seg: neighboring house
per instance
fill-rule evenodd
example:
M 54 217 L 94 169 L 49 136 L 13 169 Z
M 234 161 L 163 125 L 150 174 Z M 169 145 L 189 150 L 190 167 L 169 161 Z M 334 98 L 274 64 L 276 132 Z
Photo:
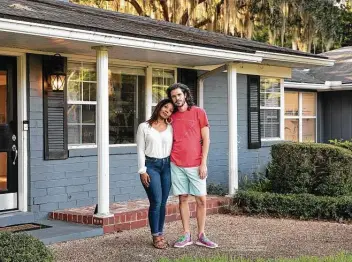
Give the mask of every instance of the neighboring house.
M 334 67 L 318 67 L 310 69 L 294 69 L 292 72 L 292 79 L 285 79 L 285 140 L 298 141 L 309 141 L 327 143 L 333 139 L 338 139 L 348 140 L 352 139 L 352 47 L 349 46 L 321 54 L 335 61 Z
M 46 217 L 48 212 L 58 209 L 98 204 L 98 217 L 109 213 L 109 203 L 146 197 L 137 174 L 137 161 L 135 137 L 137 125 L 149 117 L 155 104 L 165 95 L 165 89 L 174 82 L 183 82 L 191 88 L 198 105 L 206 109 L 210 121 L 211 143 L 209 158 L 209 181 L 229 185 L 229 193 L 234 193 L 240 177 L 263 169 L 267 163 L 271 144 L 284 139 L 284 78 L 291 78 L 291 67 L 308 68 L 316 66 L 333 66 L 333 61 L 324 57 L 165 22 L 51 0 L 0 0 L 0 131 L 0 211 L 18 210 L 23 212 L 32 211 L 37 219 Z

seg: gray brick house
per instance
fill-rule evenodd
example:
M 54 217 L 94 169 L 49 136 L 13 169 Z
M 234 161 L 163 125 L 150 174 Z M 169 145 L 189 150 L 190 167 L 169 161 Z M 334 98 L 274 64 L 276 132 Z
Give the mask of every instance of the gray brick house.
M 44 218 L 51 210 L 90 205 L 99 203 L 98 216 L 108 215 L 109 203 L 146 197 L 138 177 L 135 138 L 137 125 L 149 117 L 157 101 L 165 96 L 165 89 L 174 82 L 183 82 L 189 86 L 197 103 L 207 111 L 211 127 L 211 145 L 209 159 L 209 181 L 228 185 L 230 195 L 237 189 L 239 177 L 263 170 L 268 162 L 270 145 L 284 139 L 284 79 L 291 78 L 291 68 L 309 68 L 319 66 L 333 66 L 333 61 L 325 57 L 301 52 L 155 20 L 51 0 L 0 0 L 0 139 L 0 217 L 11 211 L 34 214 L 36 219 Z

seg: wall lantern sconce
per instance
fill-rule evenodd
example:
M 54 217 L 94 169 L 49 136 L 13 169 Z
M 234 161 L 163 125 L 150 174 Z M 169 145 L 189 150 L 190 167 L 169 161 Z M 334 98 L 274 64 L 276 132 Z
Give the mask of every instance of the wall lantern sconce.
M 49 68 L 47 83 L 51 86 L 52 90 L 56 92 L 59 91 L 63 92 L 64 90 L 65 83 L 66 79 L 65 66 L 64 67 L 65 62 L 64 58 L 59 54 L 56 54 L 50 58 L 50 70 Z

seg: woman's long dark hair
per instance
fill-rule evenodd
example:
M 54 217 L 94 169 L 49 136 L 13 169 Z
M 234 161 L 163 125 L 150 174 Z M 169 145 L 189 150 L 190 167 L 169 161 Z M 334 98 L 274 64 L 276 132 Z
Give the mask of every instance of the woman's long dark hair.
M 160 112 L 164 105 L 168 104 L 169 103 L 173 105 L 172 100 L 168 99 L 164 99 L 160 101 L 159 102 L 156 106 L 149 120 L 146 121 L 151 127 L 153 123 L 157 121 L 160 114 Z
M 167 92 L 166 90 L 169 99 L 172 100 L 171 96 L 171 92 L 174 90 L 179 88 L 184 94 L 186 98 L 185 99 L 187 103 L 188 107 L 188 110 L 190 110 L 192 106 L 196 105 L 195 104 L 193 100 L 193 97 L 188 86 L 184 84 L 180 83 L 176 83 L 168 87 Z M 176 106 L 174 111 L 177 111 L 177 107 Z

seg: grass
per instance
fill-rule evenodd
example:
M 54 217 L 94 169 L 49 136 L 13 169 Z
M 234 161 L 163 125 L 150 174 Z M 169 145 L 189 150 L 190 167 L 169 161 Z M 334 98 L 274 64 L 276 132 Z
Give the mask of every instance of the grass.
M 237 258 L 233 258 L 225 256 L 218 256 L 211 258 L 196 258 L 186 257 L 178 259 L 172 260 L 163 258 L 158 262 L 352 262 L 352 254 L 341 253 L 333 256 L 320 257 L 304 256 L 296 258 L 290 258 L 268 259 L 250 259 L 238 257 Z

